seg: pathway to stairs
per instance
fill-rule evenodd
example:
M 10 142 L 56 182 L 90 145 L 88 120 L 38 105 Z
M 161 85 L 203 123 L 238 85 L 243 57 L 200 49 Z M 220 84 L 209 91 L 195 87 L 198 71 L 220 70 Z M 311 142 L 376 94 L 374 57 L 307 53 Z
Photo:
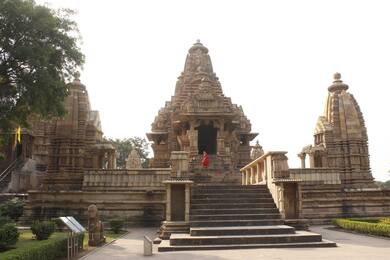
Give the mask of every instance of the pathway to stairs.
M 190 224 L 190 233 L 175 233 L 171 235 L 170 240 L 163 240 L 157 250 L 161 252 L 169 251 L 231 249 L 265 248 L 308 247 L 336 247 L 335 243 L 327 240 L 323 240 L 321 235 L 306 231 L 297 231 L 292 227 L 285 225 L 268 189 L 265 185 L 252 185 L 248 186 L 223 184 L 217 185 L 215 184 L 199 185 L 193 188 L 191 199 Z
M 156 237 L 157 228 L 131 228 L 129 234 L 104 247 L 98 249 L 85 256 L 82 260 L 141 260 L 150 259 L 173 260 L 236 260 L 249 259 L 286 260 L 331 260 L 345 260 L 349 259 L 358 260 L 388 260 L 390 255 L 390 240 L 330 230 L 319 226 L 309 228 L 314 232 L 322 234 L 324 238 L 336 242 L 338 246 L 335 248 L 280 248 L 258 249 L 222 250 L 189 251 L 169 252 L 158 252 L 156 246 L 154 246 L 154 255 L 150 257 L 143 257 L 143 236 L 147 235 L 152 238 Z

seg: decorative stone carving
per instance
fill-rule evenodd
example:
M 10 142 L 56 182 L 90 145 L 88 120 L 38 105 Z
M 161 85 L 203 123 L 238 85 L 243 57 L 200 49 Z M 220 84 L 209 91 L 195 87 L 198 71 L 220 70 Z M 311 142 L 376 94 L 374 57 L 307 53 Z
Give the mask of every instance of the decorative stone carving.
M 143 168 L 142 166 L 142 162 L 138 152 L 136 151 L 138 150 L 133 149 L 130 153 L 127 159 L 126 160 L 126 169 L 136 169 Z
M 252 147 L 251 158 L 253 160 L 254 160 L 262 156 L 263 154 L 264 156 L 264 152 L 262 146 L 260 145 L 258 139 L 256 142 L 256 145 Z
M 97 207 L 93 204 L 88 207 L 88 224 L 89 240 L 88 244 L 91 246 L 95 246 L 100 245 L 100 244 L 105 242 L 104 229 L 103 224 L 100 220 L 99 217 L 99 213 Z

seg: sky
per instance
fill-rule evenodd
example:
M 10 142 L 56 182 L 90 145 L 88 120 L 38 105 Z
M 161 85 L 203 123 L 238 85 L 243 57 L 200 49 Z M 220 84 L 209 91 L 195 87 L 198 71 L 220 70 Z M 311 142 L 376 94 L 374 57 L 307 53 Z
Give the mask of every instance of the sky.
M 328 88 L 332 83 L 334 73 L 339 72 L 360 105 L 368 131 L 371 166 L 374 178 L 382 181 L 390 179 L 390 138 L 390 101 L 390 76 L 390 5 L 388 1 L 366 0 L 287 1 L 209 0 L 185 1 L 155 0 L 123 1 L 38 0 L 37 3 L 46 3 L 53 8 L 66 7 L 79 11 L 74 17 L 78 24 L 82 38 L 81 49 L 87 58 L 81 74 L 81 81 L 87 86 L 92 108 L 99 111 L 105 136 L 112 138 L 121 138 L 137 136 L 146 138 L 145 133 L 151 131 L 151 125 L 158 111 L 173 95 L 177 78 L 183 70 L 188 49 L 199 39 L 209 50 L 214 70 L 219 78 L 225 95 L 232 98 L 233 103 L 241 105 L 252 124 L 252 131 L 260 133 L 257 138 L 265 151 L 288 151 L 289 167 L 299 167 L 300 163 L 297 153 L 305 146 L 313 143 L 313 135 L 316 122 L 323 112 Z

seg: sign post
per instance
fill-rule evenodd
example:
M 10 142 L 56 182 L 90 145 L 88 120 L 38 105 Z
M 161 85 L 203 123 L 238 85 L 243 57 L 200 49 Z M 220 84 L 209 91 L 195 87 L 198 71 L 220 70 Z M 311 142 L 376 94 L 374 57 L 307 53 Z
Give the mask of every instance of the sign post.
M 78 254 L 79 248 L 83 249 L 83 243 L 82 241 L 80 246 L 79 244 L 79 240 L 80 234 L 82 234 L 87 231 L 86 230 L 78 221 L 71 216 L 66 216 L 68 217 L 61 217 L 59 218 L 68 228 L 70 232 L 69 233 L 68 239 L 67 258 L 69 260 L 76 256 Z

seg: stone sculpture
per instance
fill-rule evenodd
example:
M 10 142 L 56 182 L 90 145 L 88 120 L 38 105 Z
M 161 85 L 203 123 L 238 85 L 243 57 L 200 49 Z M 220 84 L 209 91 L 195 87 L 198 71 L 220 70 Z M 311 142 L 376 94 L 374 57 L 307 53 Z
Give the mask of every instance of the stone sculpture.
M 93 204 L 88 207 L 88 225 L 89 239 L 89 243 L 88 241 L 89 246 L 97 246 L 103 243 L 105 243 L 104 228 L 103 224 L 99 219 L 99 213 L 96 205 Z

